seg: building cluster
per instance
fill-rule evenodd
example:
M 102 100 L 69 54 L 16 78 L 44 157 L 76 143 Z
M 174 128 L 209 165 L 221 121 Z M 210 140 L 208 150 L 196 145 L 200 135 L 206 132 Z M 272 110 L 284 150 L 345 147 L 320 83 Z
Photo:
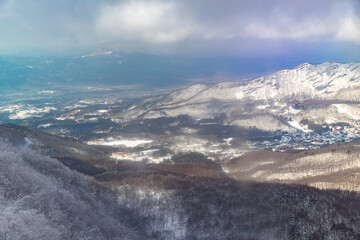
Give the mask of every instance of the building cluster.
M 353 127 L 345 126 L 332 126 L 331 130 L 320 133 L 314 132 L 304 132 L 299 130 L 283 134 L 280 139 L 276 139 L 272 141 L 266 141 L 260 142 L 255 145 L 256 148 L 267 149 L 271 149 L 275 151 L 284 151 L 289 149 L 298 150 L 304 150 L 315 149 L 320 147 L 337 143 L 341 144 L 345 142 L 349 142 L 360 138 L 360 133 L 359 129 Z

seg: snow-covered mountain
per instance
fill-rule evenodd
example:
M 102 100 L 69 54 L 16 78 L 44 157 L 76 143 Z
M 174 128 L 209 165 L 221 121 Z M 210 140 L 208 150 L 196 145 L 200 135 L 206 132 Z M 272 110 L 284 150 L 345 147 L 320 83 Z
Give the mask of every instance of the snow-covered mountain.
M 284 117 L 290 115 L 306 114 L 305 108 L 301 111 L 294 109 L 294 102 L 301 103 L 307 100 L 313 100 L 347 102 L 354 102 L 360 100 L 360 63 L 325 63 L 316 65 L 305 63 L 293 69 L 283 70 L 246 82 L 226 82 L 215 84 L 197 84 L 168 94 L 147 99 L 132 106 L 125 111 L 114 116 L 113 120 L 121 122 L 136 119 L 145 119 L 163 117 L 173 117 L 184 114 L 201 119 L 214 117 L 224 113 L 227 117 L 228 123 L 247 127 L 253 125 L 259 118 L 265 121 L 261 124 L 265 130 L 283 129 L 288 127 L 295 128 L 300 128 L 297 123 L 292 123 L 274 116 Z M 339 109 L 340 114 L 345 113 Z
M 21 147 L 14 147 L 0 139 L 0 199 L 1 203 L 0 210 L 0 239 L 52 239 L 56 240 L 65 239 L 150 239 L 137 233 L 136 229 L 132 227 L 135 223 L 130 223 L 125 220 L 138 215 L 132 214 L 127 210 L 121 208 L 114 197 L 110 196 L 106 199 L 95 192 L 94 187 L 80 174 L 66 167 L 58 161 L 41 155 L 29 149 Z
M 249 82 L 246 86 L 240 87 L 235 94 L 238 99 L 250 98 L 256 100 L 279 100 L 290 97 L 295 97 L 301 100 L 312 98 L 325 99 L 340 99 L 353 100 L 358 99 L 359 94 L 353 95 L 347 95 L 343 93 L 353 92 L 354 88 L 360 88 L 360 63 L 350 63 L 346 64 L 334 63 L 326 63 L 315 65 L 306 63 L 290 70 L 283 70 L 276 73 L 259 78 Z

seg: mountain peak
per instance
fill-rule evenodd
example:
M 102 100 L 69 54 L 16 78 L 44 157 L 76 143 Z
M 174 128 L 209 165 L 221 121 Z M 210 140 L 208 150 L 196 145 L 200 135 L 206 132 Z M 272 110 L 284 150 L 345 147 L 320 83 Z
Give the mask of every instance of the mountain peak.
M 193 85 L 183 89 L 175 91 L 170 94 L 152 100 L 146 101 L 146 104 L 137 104 L 129 111 L 124 112 L 120 118 L 129 119 L 137 118 L 143 112 L 142 117 L 147 118 L 152 118 L 162 116 L 176 116 L 180 114 L 192 113 L 192 115 L 211 116 L 210 112 L 223 111 L 210 103 L 218 102 L 220 105 L 227 102 L 233 102 L 233 104 L 246 101 L 256 101 L 275 102 L 283 104 L 290 99 L 295 99 L 299 101 L 310 99 L 336 100 L 349 101 L 360 100 L 360 82 L 360 63 L 327 63 L 317 64 L 304 63 L 293 69 L 283 70 L 245 82 L 236 82 L 232 83 L 226 82 L 213 85 L 205 85 L 201 84 Z M 197 109 L 192 106 L 203 106 Z
M 305 62 L 295 67 L 294 69 L 299 69 L 310 66 L 312 66 L 314 65 L 308 62 Z

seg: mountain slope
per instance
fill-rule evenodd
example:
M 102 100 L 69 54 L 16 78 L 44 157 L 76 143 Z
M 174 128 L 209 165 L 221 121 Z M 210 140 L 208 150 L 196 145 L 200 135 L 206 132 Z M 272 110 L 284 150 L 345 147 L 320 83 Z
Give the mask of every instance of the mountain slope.
M 304 184 L 322 189 L 336 189 L 360 192 L 359 181 L 360 183 L 360 149 L 359 140 L 354 142 L 343 144 L 335 144 L 314 150 L 291 152 L 275 152 L 268 150 L 260 150 L 251 152 L 225 163 L 224 167 L 230 175 L 240 180 L 247 180 L 265 182 L 275 182 Z
M 140 224 L 136 227 L 132 218 L 141 222 L 141 218 L 116 203 L 116 199 L 108 195 L 108 199 L 100 197 L 96 192 L 86 181 L 84 176 L 69 169 L 56 160 L 42 156 L 30 149 L 13 147 L 0 140 L 0 239 L 149 239 L 149 237 L 139 234 L 135 228 L 143 228 Z
M 193 85 L 166 95 L 149 98 L 132 106 L 128 109 L 113 116 L 113 120 L 119 122 L 129 121 L 135 119 L 145 119 L 163 117 L 174 117 L 185 114 L 198 119 L 209 118 L 225 114 L 228 123 L 247 127 L 251 126 L 248 122 L 254 123 L 256 127 L 266 130 L 302 129 L 289 122 L 288 115 L 292 115 L 300 121 L 300 114 L 315 115 L 296 108 L 303 103 L 310 100 L 325 102 L 326 108 L 329 104 L 340 103 L 357 103 L 360 99 L 360 63 L 349 63 L 345 64 L 335 63 L 325 63 L 317 65 L 306 63 L 293 69 L 281 71 L 246 82 L 227 82 L 210 85 L 201 84 Z M 259 115 L 268 122 L 256 124 Z M 310 102 L 307 106 L 309 111 L 313 109 L 314 104 Z M 344 115 L 344 112 L 337 111 L 337 113 Z M 266 124 L 270 126 L 260 127 Z
M 37 129 L 26 126 L 21 126 L 13 124 L 0 124 L 0 136 L 6 139 L 15 145 L 21 145 L 30 147 L 43 153 L 50 156 L 66 157 L 70 157 L 82 160 L 99 159 L 105 158 L 104 152 L 83 143 L 70 138 L 66 138 L 46 133 Z
M 98 166 L 104 163 L 107 158 L 106 154 L 102 151 L 74 139 L 62 137 L 46 133 L 37 129 L 26 126 L 21 126 L 13 124 L 0 124 L 0 137 L 4 139 L 8 142 L 16 146 L 21 146 L 33 149 L 46 156 L 55 157 L 65 165 L 70 168 L 87 175 L 93 175 L 105 171 L 104 166 Z
M 212 177 L 189 176 L 177 173 L 155 171 L 151 173 L 145 171 L 126 177 L 112 178 L 107 181 L 118 191 L 118 198 L 103 199 L 96 193 L 97 189 L 86 182 L 83 176 L 65 167 L 56 160 L 41 156 L 30 149 L 13 147 L 0 141 L 0 239 L 7 239 L 217 239 L 357 239 L 360 235 L 358 226 L 360 213 L 359 202 L 360 196 L 354 193 L 334 191 L 323 191 L 305 186 L 263 183 L 237 182 L 224 176 Z

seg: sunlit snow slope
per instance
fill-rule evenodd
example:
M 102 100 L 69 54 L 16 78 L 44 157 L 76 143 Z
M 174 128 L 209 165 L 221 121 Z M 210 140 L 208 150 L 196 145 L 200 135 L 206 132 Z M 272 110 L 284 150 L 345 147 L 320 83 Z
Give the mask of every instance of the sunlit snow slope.
M 124 121 L 139 118 L 154 118 L 166 116 L 175 116 L 183 114 L 201 118 L 210 117 L 223 112 L 229 114 L 240 108 L 245 102 L 278 104 L 279 105 L 291 99 L 302 100 L 312 99 L 327 100 L 333 100 L 356 101 L 360 99 L 360 63 L 349 63 L 345 64 L 337 63 L 326 63 L 315 65 L 305 63 L 293 69 L 279 71 L 273 74 L 268 75 L 246 82 L 226 82 L 212 85 L 198 84 L 173 92 L 167 95 L 150 98 L 133 106 L 126 111 L 114 117 L 115 120 Z

